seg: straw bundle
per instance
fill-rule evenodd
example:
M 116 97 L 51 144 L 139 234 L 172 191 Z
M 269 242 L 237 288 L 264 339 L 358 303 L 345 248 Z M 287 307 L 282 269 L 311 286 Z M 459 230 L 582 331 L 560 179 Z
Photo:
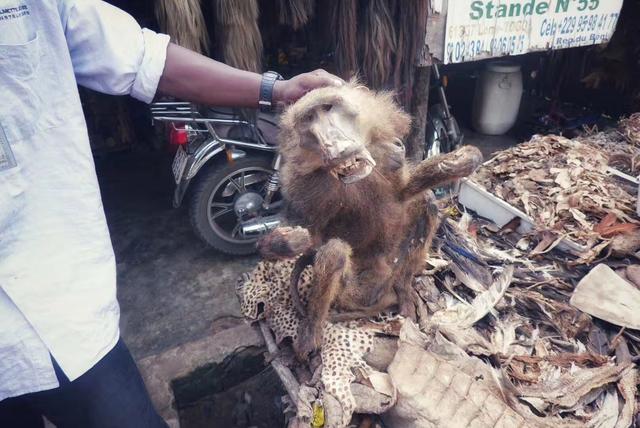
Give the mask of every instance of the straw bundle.
M 358 39 L 362 56 L 362 73 L 369 86 L 378 89 L 383 88 L 387 83 L 393 70 L 392 56 L 397 44 L 395 30 L 388 0 L 370 0 L 364 7 L 362 25 Z
M 155 13 L 160 29 L 164 32 L 170 35 L 173 42 L 183 47 L 205 54 L 209 52 L 209 39 L 200 4 L 200 0 L 158 0 L 155 4 Z
M 257 0 L 215 0 L 218 39 L 222 40 L 224 61 L 231 66 L 249 71 L 262 72 L 262 53 L 263 47 L 262 40 L 258 25 L 259 10 Z
M 315 0 L 278 0 L 279 12 L 279 20 L 280 24 L 291 26 L 295 30 L 302 28 L 314 14 Z

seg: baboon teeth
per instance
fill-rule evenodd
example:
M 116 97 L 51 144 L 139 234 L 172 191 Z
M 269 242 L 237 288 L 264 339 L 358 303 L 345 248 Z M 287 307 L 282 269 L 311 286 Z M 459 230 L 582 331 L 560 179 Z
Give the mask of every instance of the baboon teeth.
M 375 163 L 371 158 L 368 156 L 363 157 L 354 157 L 346 160 L 331 170 L 332 175 L 347 184 L 355 182 L 369 175 Z

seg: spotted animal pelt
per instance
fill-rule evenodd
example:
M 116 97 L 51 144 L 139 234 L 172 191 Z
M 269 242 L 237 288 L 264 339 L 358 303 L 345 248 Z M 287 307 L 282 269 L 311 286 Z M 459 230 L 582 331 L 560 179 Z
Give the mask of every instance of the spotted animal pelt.
M 240 301 L 242 314 L 250 320 L 265 319 L 275 336 L 278 344 L 286 338 L 296 339 L 300 320 L 289 293 L 290 275 L 296 261 L 285 261 L 271 262 L 263 261 L 251 272 L 242 276 L 238 282 L 236 290 Z M 374 333 L 370 330 L 359 327 L 356 322 L 340 323 L 329 323 L 324 326 L 323 339 L 320 354 L 322 360 L 321 377 L 321 395 L 330 394 L 337 399 L 342 406 L 342 426 L 347 426 L 356 405 L 350 386 L 356 379 L 353 371 L 358 370 L 363 374 L 372 370 L 364 361 L 363 356 L 372 350 Z M 313 278 L 311 266 L 303 271 L 298 287 L 301 303 L 306 304 Z

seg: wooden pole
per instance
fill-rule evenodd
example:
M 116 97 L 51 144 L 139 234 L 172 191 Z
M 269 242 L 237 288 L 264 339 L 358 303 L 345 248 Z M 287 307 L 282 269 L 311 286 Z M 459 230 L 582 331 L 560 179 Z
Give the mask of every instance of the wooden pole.
M 406 143 L 407 154 L 408 158 L 417 161 L 424 159 L 425 147 L 425 136 L 427 121 L 431 67 L 429 66 L 417 66 L 415 70 L 414 84 L 410 106 L 410 113 L 413 118 L 412 128 Z
M 294 405 L 297 406 L 299 401 L 300 396 L 299 392 L 300 386 L 290 369 L 279 360 L 276 355 L 278 354 L 279 350 L 265 321 L 259 321 L 259 326 L 266 343 L 268 351 L 272 356 L 276 356 L 271 362 L 271 364 L 284 386 Z

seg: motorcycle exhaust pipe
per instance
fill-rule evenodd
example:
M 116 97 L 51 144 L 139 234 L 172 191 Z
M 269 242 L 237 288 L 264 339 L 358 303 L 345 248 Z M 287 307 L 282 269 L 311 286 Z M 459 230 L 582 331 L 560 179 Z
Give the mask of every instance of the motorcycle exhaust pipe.
M 281 216 L 277 215 L 273 215 L 271 216 L 263 217 L 248 221 L 242 224 L 241 228 L 241 232 L 243 236 L 251 237 L 252 236 L 258 236 L 266 233 L 278 227 L 282 220 Z

